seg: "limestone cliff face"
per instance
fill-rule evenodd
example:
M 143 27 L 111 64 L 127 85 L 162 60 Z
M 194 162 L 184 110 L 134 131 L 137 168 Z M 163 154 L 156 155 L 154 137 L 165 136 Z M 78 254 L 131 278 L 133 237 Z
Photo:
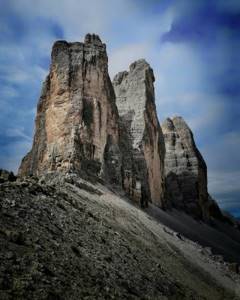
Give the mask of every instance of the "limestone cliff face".
M 33 174 L 37 175 L 46 173 L 50 171 L 73 171 L 86 170 L 102 176 L 117 184 L 121 184 L 121 161 L 119 147 L 118 113 L 116 108 L 114 91 L 108 73 L 108 60 L 105 46 L 97 35 L 87 34 L 84 43 L 69 43 L 65 41 L 58 41 L 53 45 L 50 72 L 43 85 L 42 91 L 38 105 L 35 124 L 36 128 L 32 149 L 23 160 L 19 170 L 19 175 L 26 175 Z
M 207 189 L 207 167 L 194 142 L 192 132 L 182 118 L 178 117 L 166 120 L 163 125 L 164 137 L 157 117 L 154 90 L 154 77 L 152 69 L 145 60 L 139 60 L 131 64 L 128 72 L 124 71 L 116 75 L 112 83 L 108 74 L 108 59 L 105 46 L 97 35 L 87 34 L 84 43 L 76 42 L 57 41 L 53 46 L 52 50 L 50 71 L 44 83 L 37 110 L 35 135 L 31 151 L 23 158 L 19 171 L 19 175 L 41 175 L 51 172 L 59 171 L 65 173 L 71 172 L 95 175 L 102 178 L 113 187 L 122 188 L 130 198 L 145 207 L 149 201 L 160 207 L 167 207 L 169 202 L 166 196 L 165 189 L 172 205 L 200 217 L 221 216 L 220 210 L 215 202 L 209 197 Z
M 184 210 L 189 213 L 201 218 L 203 217 L 208 218 L 209 216 L 214 214 L 216 204 L 210 198 L 208 194 L 207 183 L 207 168 L 206 164 L 195 144 L 192 132 L 182 117 L 175 117 L 166 119 L 162 125 L 162 128 L 164 135 L 166 151 L 165 160 L 165 171 L 167 190 L 170 201 L 173 206 Z
M 121 131 L 125 133 L 125 140 L 129 141 L 127 150 L 122 156 L 127 157 L 132 154 L 133 167 L 136 177 L 137 182 L 136 187 L 142 194 L 144 198 L 151 201 L 158 206 L 164 206 L 164 145 L 162 131 L 158 121 L 155 104 L 154 85 L 154 77 L 152 69 L 145 60 L 139 60 L 130 65 L 129 73 L 125 71 L 117 74 L 113 80 L 113 84 L 116 96 L 116 102 L 120 118 Z M 132 182 L 131 170 L 128 170 L 130 176 L 125 180 L 124 185 L 128 187 L 131 194 L 131 180 Z M 127 170 L 127 166 L 123 169 Z

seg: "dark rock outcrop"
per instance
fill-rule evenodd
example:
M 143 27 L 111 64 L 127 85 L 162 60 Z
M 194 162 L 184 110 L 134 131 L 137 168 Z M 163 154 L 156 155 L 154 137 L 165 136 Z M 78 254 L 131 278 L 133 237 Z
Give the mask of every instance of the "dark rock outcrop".
M 13 172 L 10 172 L 6 170 L 2 169 L 0 169 L 0 183 L 7 182 L 5 181 L 9 181 L 11 182 L 16 181 L 17 177 L 15 176 Z
M 166 152 L 165 159 L 165 172 L 168 197 L 171 205 L 179 209 L 181 209 L 197 217 L 207 219 L 211 217 L 222 219 L 222 214 L 216 202 L 208 195 L 207 180 L 207 166 L 202 156 L 196 146 L 192 132 L 182 117 L 175 117 L 166 119 L 162 125 L 164 136 Z
M 105 46 L 97 35 L 87 34 L 84 43 L 69 43 L 65 41 L 58 41 L 53 45 L 50 72 L 43 85 L 42 91 L 38 105 L 36 121 L 36 129 L 32 149 L 23 160 L 19 169 L 19 175 L 39 175 L 54 171 L 73 172 L 85 171 L 102 177 L 117 185 L 121 185 L 121 158 L 119 147 L 118 116 L 113 88 L 108 73 L 108 60 Z
M 154 78 L 153 71 L 149 65 L 145 60 L 139 60 L 130 65 L 129 73 L 125 71 L 119 73 L 114 77 L 113 84 L 116 96 L 116 104 L 117 104 L 122 132 L 124 131 L 126 136 L 125 140 L 129 140 L 127 151 L 122 155 L 127 156 L 131 153 L 133 158 L 135 176 L 137 177 L 137 187 L 144 195 L 144 197 L 158 206 L 164 206 L 164 144 L 162 132 L 161 128 L 159 124 L 156 111 L 154 89 Z M 129 170 L 129 180 L 125 182 L 125 186 L 130 186 L 129 190 L 131 194 L 131 188 L 132 177 L 131 170 Z M 127 170 L 127 167 L 123 169 Z

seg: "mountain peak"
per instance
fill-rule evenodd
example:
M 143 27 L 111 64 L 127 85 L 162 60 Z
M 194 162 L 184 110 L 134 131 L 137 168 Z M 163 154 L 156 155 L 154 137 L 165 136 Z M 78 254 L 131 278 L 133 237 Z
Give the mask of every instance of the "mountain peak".
M 88 33 L 88 35 L 87 33 L 84 39 L 84 43 L 86 44 L 89 44 L 102 45 L 102 42 L 100 38 L 97 34 L 92 34 Z
M 118 188 L 124 191 L 129 198 L 146 207 L 149 201 L 160 207 L 172 205 L 201 218 L 210 216 L 210 203 L 207 188 L 207 167 L 200 153 L 195 144 L 192 132 L 182 117 L 175 116 L 164 121 L 161 128 L 158 120 L 155 102 L 154 75 L 152 68 L 145 59 L 136 60 L 129 66 L 129 70 L 118 73 L 111 84 L 108 72 L 108 60 L 105 46 L 97 34 L 87 34 L 83 42 L 69 42 L 61 40 L 55 42 L 52 49 L 52 61 L 49 74 L 44 83 L 38 106 L 36 121 L 36 129 L 32 149 L 23 160 L 19 169 L 19 175 L 40 175 L 55 172 L 86 174 L 104 179 L 114 189 Z

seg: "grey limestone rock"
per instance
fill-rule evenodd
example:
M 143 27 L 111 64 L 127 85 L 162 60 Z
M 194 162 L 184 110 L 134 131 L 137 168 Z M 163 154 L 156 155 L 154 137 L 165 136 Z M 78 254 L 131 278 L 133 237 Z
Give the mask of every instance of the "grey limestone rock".
M 165 159 L 165 171 L 167 191 L 169 200 L 172 206 L 183 210 L 197 217 L 208 219 L 210 216 L 221 219 L 221 212 L 216 202 L 208 195 L 207 180 L 207 166 L 202 156 L 196 146 L 192 132 L 182 117 L 173 117 L 172 119 L 167 118 L 162 125 L 164 136 L 166 152 Z
M 142 191 L 146 199 L 161 207 L 164 206 L 164 151 L 165 153 L 162 131 L 158 121 L 155 104 L 154 83 L 154 76 L 153 71 L 149 65 L 145 60 L 141 59 L 131 64 L 129 71 L 120 72 L 114 77 L 113 84 L 116 96 L 116 102 L 122 126 L 122 131 L 125 131 L 129 141 L 128 149 L 126 155 L 131 152 L 133 159 L 134 169 L 137 179 L 138 189 Z

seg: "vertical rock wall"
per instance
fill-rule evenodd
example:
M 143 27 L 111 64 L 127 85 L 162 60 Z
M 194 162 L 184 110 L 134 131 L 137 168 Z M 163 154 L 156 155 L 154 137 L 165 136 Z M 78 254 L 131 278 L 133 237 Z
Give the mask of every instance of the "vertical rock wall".
M 160 207 L 166 207 L 170 204 L 198 217 L 221 216 L 220 211 L 216 203 L 209 197 L 207 189 L 207 167 L 195 144 L 191 130 L 180 116 L 166 120 L 162 125 L 163 133 L 158 121 L 155 103 L 153 70 L 145 60 L 139 60 L 131 64 L 128 72 L 124 71 L 116 75 L 112 85 L 108 73 L 108 60 L 105 46 L 97 35 L 87 34 L 84 43 L 69 43 L 65 41 L 57 41 L 53 46 L 52 50 L 50 71 L 44 83 L 38 105 L 35 126 L 36 126 L 32 150 L 23 158 L 19 171 L 19 175 L 39 175 L 54 171 L 85 173 L 102 177 L 115 188 L 122 187 L 130 198 L 137 202 L 144 208 L 149 201 Z M 167 198 L 165 191 L 165 183 L 167 188 Z
M 143 198 L 148 200 L 159 206 L 164 206 L 164 145 L 162 132 L 158 121 L 155 104 L 154 85 L 154 77 L 153 72 L 148 63 L 144 60 L 139 60 L 130 65 L 130 70 L 118 73 L 113 80 L 113 84 L 116 96 L 116 101 L 122 126 L 122 131 L 125 131 L 125 140 L 128 140 L 128 147 L 125 156 L 132 155 L 135 175 L 136 177 L 136 184 L 135 189 L 141 191 Z M 129 173 L 129 180 L 124 183 L 130 186 L 132 181 L 130 170 Z
M 108 60 L 106 52 L 106 48 L 97 35 L 87 34 L 84 43 L 68 43 L 64 41 L 58 41 L 53 45 L 50 72 L 44 83 L 38 106 L 35 124 L 36 128 L 32 149 L 23 160 L 19 170 L 19 175 L 42 174 L 51 171 L 73 171 L 85 170 L 104 177 L 117 184 L 121 184 L 121 157 L 118 144 L 119 144 L 118 113 L 116 108 L 114 91 L 108 73 Z
M 168 195 L 172 205 L 198 217 L 209 217 L 209 208 L 210 202 L 207 187 L 207 168 L 206 164 L 195 144 L 192 132 L 182 117 L 167 118 L 162 125 L 162 129 L 164 134 L 166 152 L 165 159 L 165 172 L 167 189 Z

